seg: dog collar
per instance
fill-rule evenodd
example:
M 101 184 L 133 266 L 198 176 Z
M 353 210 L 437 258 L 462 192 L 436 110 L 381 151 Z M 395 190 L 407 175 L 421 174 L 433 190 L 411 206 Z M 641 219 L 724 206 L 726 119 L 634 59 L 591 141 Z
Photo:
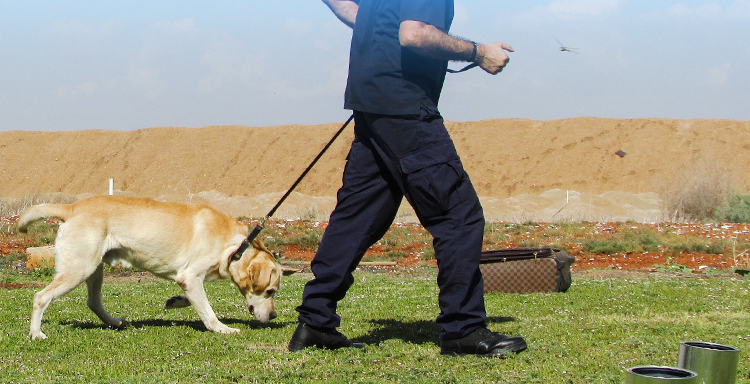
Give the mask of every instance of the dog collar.
M 265 218 L 262 223 L 258 225 L 253 229 L 245 240 L 241 244 L 237 250 L 231 255 L 230 259 L 230 263 L 236 261 L 240 259 L 244 251 L 249 247 L 260 232 L 263 228 L 262 224 L 266 223 L 265 222 Z

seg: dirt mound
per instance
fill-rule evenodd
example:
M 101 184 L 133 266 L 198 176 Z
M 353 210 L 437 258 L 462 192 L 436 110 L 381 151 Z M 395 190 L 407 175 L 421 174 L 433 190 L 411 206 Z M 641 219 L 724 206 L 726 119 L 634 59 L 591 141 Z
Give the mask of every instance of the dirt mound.
M 746 191 L 750 178 L 740 170 L 750 167 L 750 122 L 723 120 L 614 119 L 576 118 L 552 121 L 506 119 L 447 124 L 460 154 L 485 207 L 487 217 L 494 220 L 622 220 L 655 221 L 662 216 L 657 192 L 666 184 L 680 182 L 679 177 L 700 162 L 708 162 L 729 177 L 736 188 Z M 263 127 L 215 126 L 200 128 L 153 128 L 134 131 L 0 132 L 0 197 L 19 197 L 31 194 L 57 193 L 80 196 L 107 193 L 109 179 L 113 177 L 116 193 L 180 201 L 207 202 L 233 215 L 263 216 L 301 173 L 340 125 L 336 124 Z M 279 211 L 277 217 L 324 218 L 333 207 L 352 133 L 350 127 L 330 149 Z M 413 219 L 413 213 L 405 206 L 401 219 Z

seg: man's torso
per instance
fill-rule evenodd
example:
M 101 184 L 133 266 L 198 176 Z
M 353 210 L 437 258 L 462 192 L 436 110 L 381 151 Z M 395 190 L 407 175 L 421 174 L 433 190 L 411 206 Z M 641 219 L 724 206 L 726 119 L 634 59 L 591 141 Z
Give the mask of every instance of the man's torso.
M 398 37 L 400 23 L 404 20 L 420 21 L 434 26 L 447 33 L 453 18 L 453 0 L 361 0 L 352 38 L 349 74 L 345 100 L 345 108 L 365 112 L 389 115 L 410 115 L 417 114 L 422 106 L 436 110 L 447 67 L 447 61 L 427 58 L 401 46 Z

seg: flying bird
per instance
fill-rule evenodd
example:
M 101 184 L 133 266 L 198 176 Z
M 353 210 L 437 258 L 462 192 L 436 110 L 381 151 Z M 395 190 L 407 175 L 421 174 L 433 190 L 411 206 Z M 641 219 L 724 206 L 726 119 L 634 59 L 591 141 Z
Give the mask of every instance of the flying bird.
M 563 44 L 555 37 L 556 42 L 557 41 L 560 46 L 559 50 L 563 52 L 572 52 L 570 53 L 581 54 L 575 50 L 579 49 L 577 48 L 575 48 L 567 47 Z

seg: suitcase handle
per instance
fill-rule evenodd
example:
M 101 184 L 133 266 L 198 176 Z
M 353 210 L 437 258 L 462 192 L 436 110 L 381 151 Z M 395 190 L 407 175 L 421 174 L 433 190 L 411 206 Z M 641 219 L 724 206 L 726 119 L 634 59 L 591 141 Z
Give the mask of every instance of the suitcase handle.
M 539 258 L 548 258 L 554 256 L 555 253 L 561 251 L 559 249 L 547 248 L 526 248 L 520 247 L 518 248 L 510 248 L 498 250 L 494 250 L 482 251 L 480 259 L 480 264 L 518 260 L 534 259 Z

